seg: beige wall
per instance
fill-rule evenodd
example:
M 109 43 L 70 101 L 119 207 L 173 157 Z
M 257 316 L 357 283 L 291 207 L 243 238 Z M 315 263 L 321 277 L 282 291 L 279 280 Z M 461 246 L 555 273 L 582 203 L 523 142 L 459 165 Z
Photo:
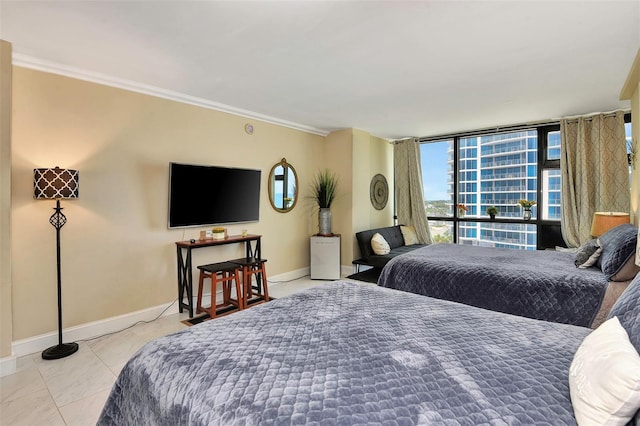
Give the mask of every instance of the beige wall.
M 255 134 L 244 133 L 245 118 L 220 112 L 47 73 L 14 66 L 13 75 L 12 211 L 13 215 L 13 340 L 23 339 L 56 330 L 55 231 L 48 221 L 54 201 L 33 200 L 33 168 L 57 166 L 78 169 L 80 173 L 80 197 L 76 200 L 63 200 L 62 205 L 68 221 L 62 230 L 62 271 L 64 326 L 68 327 L 115 316 L 170 302 L 177 297 L 175 241 L 198 237 L 200 228 L 167 230 L 168 162 L 178 162 L 254 168 L 263 170 L 259 223 L 228 225 L 230 234 L 238 234 L 242 228 L 263 235 L 263 254 L 268 260 L 268 273 L 274 275 L 308 267 L 310 224 L 309 210 L 304 203 L 313 173 L 324 163 L 324 137 L 253 120 Z M 267 198 L 267 180 L 269 171 L 283 156 L 297 169 L 301 200 L 293 211 L 283 214 L 272 210 Z M 240 245 L 195 250 L 194 265 L 240 256 Z
M 12 328 L 11 279 L 11 81 L 12 71 L 11 62 L 12 48 L 10 43 L 0 40 L 0 358 L 11 356 Z
M 393 225 L 393 202 L 394 186 L 393 163 L 393 146 L 387 140 L 375 137 L 361 130 L 354 130 L 353 137 L 353 172 L 354 176 L 353 183 L 353 206 L 352 227 L 350 236 L 351 244 L 351 260 L 360 258 L 360 251 L 355 238 L 355 233 L 364 230 Z M 370 190 L 371 180 L 377 174 L 384 175 L 389 186 L 389 198 L 386 206 L 381 210 L 377 210 L 372 206 L 370 198 Z
M 640 153 L 636 152 L 635 164 L 633 165 L 632 172 L 631 201 L 631 211 L 632 215 L 635 219 L 634 222 L 636 226 L 640 226 Z M 632 139 L 635 144 L 636 150 L 640 152 L 640 83 L 638 82 L 636 89 L 631 99 L 632 109 Z
M 640 49 L 637 50 L 636 56 L 621 91 L 620 96 L 620 100 L 631 100 L 632 122 L 632 139 L 637 151 L 640 150 Z M 631 197 L 631 213 L 633 221 L 636 225 L 640 225 L 640 151 L 636 155 L 635 163 L 632 168 Z
M 341 234 L 341 265 L 350 265 L 351 261 L 348 241 L 351 234 L 351 221 L 353 209 L 352 198 L 353 173 L 352 166 L 352 128 L 333 132 L 326 137 L 325 150 L 325 167 L 337 175 L 339 179 L 336 198 L 331 208 L 332 216 L 332 233 Z M 314 232 L 317 233 L 317 226 Z
M 355 238 L 355 233 L 364 230 L 393 224 L 393 162 L 392 158 L 393 154 L 392 145 L 386 140 L 372 136 L 367 132 L 357 129 L 348 129 L 333 132 L 326 137 L 326 151 L 325 156 L 327 167 L 338 174 L 340 178 L 339 194 L 332 209 L 332 228 L 333 232 L 342 234 L 341 246 L 341 265 L 348 265 L 360 255 Z M 372 206 L 369 193 L 371 179 L 378 173 L 385 175 L 389 184 L 390 198 L 386 207 L 379 211 Z

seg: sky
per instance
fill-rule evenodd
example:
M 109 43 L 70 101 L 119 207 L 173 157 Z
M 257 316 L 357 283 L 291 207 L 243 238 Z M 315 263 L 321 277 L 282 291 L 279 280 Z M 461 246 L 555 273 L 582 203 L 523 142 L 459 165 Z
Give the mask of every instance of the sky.
M 448 156 L 447 154 L 448 142 L 436 142 L 434 143 L 424 143 L 420 145 L 420 152 L 422 163 L 422 174 L 425 200 L 447 200 L 451 197 L 447 193 L 448 163 L 447 165 Z

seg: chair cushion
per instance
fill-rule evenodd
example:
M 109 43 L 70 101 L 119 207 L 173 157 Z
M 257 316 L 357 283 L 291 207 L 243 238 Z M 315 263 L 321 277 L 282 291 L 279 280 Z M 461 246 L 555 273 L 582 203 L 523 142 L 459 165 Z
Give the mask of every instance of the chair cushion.
M 377 255 L 387 255 L 390 251 L 390 247 L 385 238 L 379 233 L 375 233 L 371 240 L 371 245 L 373 252 Z
M 418 244 L 419 242 L 415 229 L 413 226 L 402 226 L 401 224 L 400 228 L 403 236 L 405 246 L 406 245 L 411 245 Z
M 598 263 L 607 280 L 621 280 L 616 274 L 624 267 L 627 262 L 635 253 L 637 242 L 638 229 L 632 224 L 622 224 L 608 231 L 599 238 L 600 243 L 603 250 Z

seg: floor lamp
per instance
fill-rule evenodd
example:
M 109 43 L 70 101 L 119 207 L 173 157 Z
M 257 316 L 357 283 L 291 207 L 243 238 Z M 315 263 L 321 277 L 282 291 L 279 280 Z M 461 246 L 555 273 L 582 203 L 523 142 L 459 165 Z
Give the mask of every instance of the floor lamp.
M 73 199 L 78 198 L 79 186 L 79 172 L 75 170 L 56 168 L 46 168 L 34 169 L 34 198 L 39 199 L 56 199 L 56 204 L 55 211 L 51 216 L 49 221 L 56 230 L 57 278 L 58 314 L 58 344 L 47 349 L 42 352 L 42 358 L 48 360 L 64 358 L 74 353 L 78 350 L 78 343 L 63 343 L 62 336 L 62 313 L 61 278 L 60 233 L 61 229 L 67 221 L 66 217 L 62 212 L 62 207 L 60 207 L 60 198 Z

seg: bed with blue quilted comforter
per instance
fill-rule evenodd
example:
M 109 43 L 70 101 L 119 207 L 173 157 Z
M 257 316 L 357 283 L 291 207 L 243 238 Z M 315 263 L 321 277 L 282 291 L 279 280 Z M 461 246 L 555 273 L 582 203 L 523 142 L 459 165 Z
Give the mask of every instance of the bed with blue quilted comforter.
M 574 265 L 575 254 L 556 251 L 531 251 L 448 244 L 434 244 L 394 258 L 384 268 L 378 281 L 379 286 L 462 303 L 491 310 L 542 320 L 590 327 L 599 312 L 608 284 L 604 274 L 596 267 L 580 269 Z
M 266 424 L 363 425 L 370 424 L 403 425 L 423 424 L 476 425 L 575 424 L 568 386 L 568 372 L 574 352 L 591 329 L 570 325 L 540 321 L 360 283 L 334 282 L 204 323 L 148 343 L 125 366 L 115 384 L 99 420 L 98 425 L 203 425 Z

